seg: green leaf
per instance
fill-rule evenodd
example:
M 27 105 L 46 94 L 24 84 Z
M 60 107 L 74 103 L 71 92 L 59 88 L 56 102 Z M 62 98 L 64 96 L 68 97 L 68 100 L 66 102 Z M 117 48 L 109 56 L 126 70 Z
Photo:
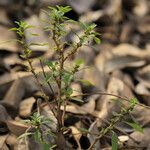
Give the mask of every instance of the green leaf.
M 50 145 L 47 143 L 42 143 L 43 150 L 49 150 L 50 149 Z
M 137 131 L 141 132 L 142 134 L 144 131 L 143 129 L 138 123 L 134 122 L 130 123 L 132 122 L 126 122 L 127 124 Z
M 115 112 L 112 112 L 113 116 L 117 116 L 115 117 L 120 116 L 120 114 Z
M 31 120 L 29 119 L 25 119 L 27 120 L 23 120 L 24 123 L 29 124 L 31 123 Z
M 78 102 L 79 102 L 83 103 L 84 101 L 80 99 L 72 97 L 71 96 L 71 100 Z
M 85 31 L 87 29 L 88 25 L 88 24 L 81 22 L 80 23 L 81 29 L 82 27 Z
M 20 55 L 21 58 L 25 59 L 27 57 L 24 55 Z
M 111 140 L 112 146 L 112 150 L 117 150 L 118 148 L 118 138 L 115 132 L 113 130 L 112 132 L 112 136 Z
M 130 99 L 132 100 L 130 102 L 132 106 L 134 106 L 138 104 L 138 100 L 134 97 Z
M 57 9 L 56 8 L 49 6 L 48 5 L 48 9 L 53 10 Z
M 84 62 L 84 60 L 82 59 L 78 59 L 75 61 L 75 65 L 78 66 L 82 65 Z
M 73 74 L 69 72 L 65 72 L 63 75 L 63 82 L 67 84 L 69 84 L 72 80 L 73 78 Z
M 15 23 L 19 26 L 18 29 L 18 30 L 21 29 L 19 30 L 24 29 L 25 30 L 29 28 L 30 28 L 34 27 L 30 25 L 26 22 L 24 21 L 15 21 Z
M 47 43 L 30 43 L 29 46 L 47 46 L 49 44 Z
M 79 25 L 79 22 L 76 21 L 69 18 L 66 22 L 71 23 L 73 23 Z
M 33 114 L 33 116 L 31 116 L 31 123 L 36 126 L 42 123 L 42 119 L 45 117 L 43 116 L 36 112 L 36 113 Z
M 87 27 L 88 32 L 89 31 L 92 31 L 97 25 L 94 23 L 90 25 Z
M 81 79 L 80 81 L 79 79 L 80 82 L 86 86 L 94 86 L 90 81 Z
M 53 82 L 54 81 L 53 74 L 48 75 L 47 73 L 45 79 L 46 83 L 51 82 Z
M 57 6 L 58 10 L 60 10 L 62 12 L 66 13 L 72 10 L 73 9 L 69 6 L 64 6 L 66 7 L 62 6 Z
M 39 36 L 39 34 L 35 33 L 29 33 L 33 36 Z
M 40 134 L 39 130 L 36 130 L 34 134 L 34 140 L 39 143 L 41 143 L 42 139 L 41 138 L 41 132 Z
M 99 38 L 95 37 L 94 38 L 94 42 L 95 40 L 96 44 L 100 44 L 101 42 Z
M 32 50 L 28 49 L 25 50 L 25 55 L 28 57 L 30 57 L 32 53 Z
M 69 96 L 73 93 L 73 89 L 69 87 L 65 90 L 65 95 Z
M 49 129 L 49 131 L 48 129 L 45 135 L 51 136 L 56 138 L 58 136 L 54 133 Z
M 19 29 L 17 28 L 12 28 L 8 30 L 12 31 L 17 31 Z
M 52 71 L 56 70 L 56 62 L 48 61 L 45 62 L 48 67 L 52 70 L 54 70 Z M 53 73 L 54 73 L 54 72 L 53 71 Z
M 50 148 L 50 150 L 52 150 L 58 146 L 56 145 L 52 145 Z

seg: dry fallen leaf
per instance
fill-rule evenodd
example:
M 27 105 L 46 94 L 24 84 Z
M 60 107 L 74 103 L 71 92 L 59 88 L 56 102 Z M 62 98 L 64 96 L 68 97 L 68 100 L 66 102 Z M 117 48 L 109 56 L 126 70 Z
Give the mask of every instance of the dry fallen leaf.
M 71 86 L 72 90 L 73 88 L 73 93 L 71 94 L 72 98 L 73 96 L 77 96 L 77 95 L 82 94 L 82 92 L 81 85 L 77 83 L 72 83 Z M 82 99 L 82 96 L 78 96 L 79 97 L 75 97 L 78 99 Z
M 136 85 L 135 90 L 136 93 L 141 96 L 144 103 L 145 104 L 149 106 L 150 106 L 150 90 L 142 83 L 140 83 Z
M 78 0 L 74 1 L 70 0 L 67 0 L 67 3 L 71 6 L 72 6 L 74 10 L 78 13 L 82 13 L 87 11 L 95 4 L 96 0 L 85 0 L 87 1 L 82 0 Z
M 135 139 L 135 141 L 139 142 L 138 146 L 141 146 L 148 147 L 150 139 L 150 135 L 149 137 L 150 133 L 150 129 L 148 128 L 144 128 L 143 132 L 144 130 L 144 133 L 139 133 L 141 132 L 136 131 L 129 135 L 134 139 Z M 127 143 L 130 145 L 134 146 L 135 145 L 136 147 L 136 143 L 133 142 L 133 140 L 129 139 Z
M 78 147 L 78 150 L 81 150 L 80 139 L 82 135 L 83 134 L 79 131 L 81 130 L 79 130 L 75 127 L 73 126 L 68 127 L 71 129 L 72 133 L 72 134 L 74 138 L 77 143 Z
M 6 144 L 11 148 L 16 147 L 14 146 L 18 144 L 17 141 L 18 143 L 17 138 L 15 135 L 11 134 L 9 134 L 6 140 Z
M 25 90 L 24 87 L 23 83 L 21 79 L 17 79 L 19 80 L 15 80 L 9 89 L 4 98 L 3 102 L 6 104 L 13 106 L 14 108 L 18 108 L 21 101 L 24 95 Z
M 100 98 L 97 103 L 96 107 L 98 111 L 97 114 L 99 117 L 100 118 L 105 119 L 103 120 L 107 120 L 111 118 L 113 114 L 112 112 L 119 112 L 121 108 L 119 104 L 119 102 L 125 104 L 123 105 L 128 106 L 129 103 L 118 98 L 114 96 L 107 95 L 105 96 L 100 97 Z M 109 81 L 107 89 L 107 93 L 113 94 L 121 96 L 126 97 L 127 94 L 129 99 L 133 97 L 132 91 L 131 90 L 123 81 L 118 78 L 112 76 Z M 99 120 L 99 126 L 103 125 L 102 124 L 101 120 Z
M 17 39 L 15 33 L 14 32 L 9 30 L 10 29 L 1 25 L 0 26 L 0 34 L 1 32 L 0 37 L 0 50 L 5 50 L 13 52 L 18 52 L 18 49 L 17 44 L 15 40 Z
M 25 35 L 27 44 L 31 44 L 32 43 L 32 45 L 30 47 L 30 48 L 33 52 L 34 53 L 38 51 L 44 52 L 48 50 L 49 50 L 49 45 L 44 45 L 48 43 L 48 37 L 46 37 L 46 35 L 42 29 L 41 24 L 38 17 L 35 15 L 34 15 L 32 16 L 26 20 L 27 23 L 33 26 L 33 27 L 26 30 Z M 37 44 L 45 44 L 41 46 Z M 37 34 L 39 35 L 36 35 Z
M 72 103 L 71 105 L 67 105 L 66 108 L 66 112 L 70 112 L 76 114 L 86 114 L 94 112 L 95 108 L 95 103 L 96 99 L 100 96 L 98 95 L 94 95 L 90 96 L 87 100 L 87 103 L 82 105 L 83 106 L 78 106 Z M 64 106 L 62 106 L 61 109 L 64 110 Z
M 148 13 L 149 9 L 149 5 L 147 0 L 141 0 L 143 1 L 139 0 L 136 0 L 136 5 L 133 10 L 134 14 L 141 18 L 143 17 Z M 139 10 L 140 10 L 140 11 L 139 12 Z
M 6 150 L 4 148 L 5 142 L 8 136 L 8 134 L 4 135 L 0 135 L 0 149 L 2 150 Z
M 132 56 L 146 60 L 148 60 L 150 56 L 150 50 L 146 49 L 141 49 L 133 45 L 126 43 L 122 44 L 120 44 L 112 49 L 112 53 L 116 56 Z
M 150 110 L 145 108 L 141 106 L 136 106 L 132 112 L 130 113 L 133 115 L 137 122 L 139 122 L 139 124 L 143 127 L 149 127 L 150 121 L 150 116 L 149 118 L 150 114 Z
M 135 76 L 138 81 L 142 83 L 145 87 L 150 88 L 150 65 L 148 65 L 144 67 L 143 68 L 138 70 Z
M 8 127 L 11 132 L 12 133 L 17 136 L 19 136 L 23 134 L 24 132 L 25 134 L 25 131 L 30 127 L 20 122 L 12 120 L 8 120 L 7 122 L 6 120 L 6 123 Z
M 24 118 L 30 117 L 32 110 L 33 106 L 36 101 L 34 97 L 29 97 L 31 98 L 24 99 L 20 104 L 19 111 L 19 115 Z
M 119 56 L 121 57 L 117 56 L 119 57 L 114 57 L 106 62 L 104 69 L 105 72 L 108 73 L 112 72 L 112 71 L 125 68 L 129 67 L 131 68 L 135 68 L 143 66 L 147 63 L 145 62 L 147 61 L 139 59 L 138 57 L 128 56 Z
M 47 118 L 50 118 L 51 122 L 52 123 L 48 123 L 50 122 L 46 123 L 48 127 L 49 127 L 53 130 L 51 131 L 56 131 L 57 127 L 57 119 L 56 118 L 50 109 L 49 106 L 46 106 L 42 108 L 41 111 L 41 115 L 42 115 Z
M 88 139 L 89 139 L 90 143 L 93 143 L 95 140 L 99 132 L 99 130 L 97 126 L 97 121 L 93 122 L 90 126 L 89 129 L 88 129 L 90 133 L 87 135 Z M 94 150 L 100 150 L 101 148 L 100 144 L 101 143 L 97 142 L 94 147 Z

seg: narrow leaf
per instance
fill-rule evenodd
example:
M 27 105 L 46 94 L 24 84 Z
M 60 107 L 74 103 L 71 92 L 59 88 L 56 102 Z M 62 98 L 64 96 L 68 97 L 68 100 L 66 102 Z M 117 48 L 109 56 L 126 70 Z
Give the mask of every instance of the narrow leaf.
M 12 31 L 17 31 L 19 29 L 17 28 L 12 28 L 8 30 Z
M 40 143 L 41 141 L 41 132 L 40 134 L 39 130 L 36 130 L 35 134 L 34 132 L 34 137 L 35 141 Z
M 111 140 L 112 146 L 112 150 L 117 150 L 118 148 L 118 138 L 115 132 L 113 130 L 112 132 L 112 136 Z
M 94 42 L 95 40 L 96 44 L 100 44 L 100 42 L 101 42 L 99 38 L 95 37 L 94 38 Z
M 132 104 L 130 105 L 136 106 L 134 105 L 138 104 L 138 100 L 134 97 L 133 97 L 130 102 Z
M 72 97 L 71 96 L 71 100 L 78 102 L 79 102 L 83 103 L 84 101 L 83 100 Z
M 52 145 L 50 148 L 50 150 L 52 150 L 58 146 L 56 145 Z
M 84 60 L 83 59 L 79 59 L 75 61 L 75 63 L 78 67 L 79 66 L 84 63 Z
M 29 46 L 48 46 L 48 43 L 30 43 Z
M 35 33 L 31 33 L 32 36 L 39 36 L 39 34 Z
M 87 86 L 93 86 L 93 85 L 90 81 L 86 80 L 82 80 L 84 79 L 78 81 L 82 82 L 81 83 Z
M 126 122 L 127 124 L 137 131 L 141 132 L 142 133 L 143 133 L 143 129 L 138 123 L 134 122 L 130 123 L 132 122 Z

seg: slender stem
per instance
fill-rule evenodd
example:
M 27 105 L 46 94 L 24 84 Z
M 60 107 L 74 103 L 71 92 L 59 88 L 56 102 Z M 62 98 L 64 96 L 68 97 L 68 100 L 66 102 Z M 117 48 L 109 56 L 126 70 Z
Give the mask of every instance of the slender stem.
M 26 59 L 28 62 L 30 66 L 32 74 L 33 74 L 39 86 L 45 100 L 47 104 L 51 110 L 55 117 L 56 117 L 56 115 L 54 111 L 53 106 L 52 108 L 48 100 L 49 99 L 47 95 L 45 93 L 43 89 L 43 86 L 41 82 L 40 82 L 38 77 L 35 71 L 34 72 L 34 68 L 33 68 L 31 60 L 27 57 L 26 58 Z
M 55 93 L 49 81 L 47 81 L 47 85 L 48 83 L 49 88 L 52 93 L 54 97 L 54 99 L 56 102 L 57 105 L 57 100 L 55 96 Z M 46 74 L 44 68 L 42 61 L 40 59 L 40 63 L 44 77 L 45 78 L 46 78 Z
M 40 115 L 41 113 L 41 99 L 37 99 L 37 111 Z
M 64 102 L 64 107 L 62 117 L 62 123 L 64 127 L 64 123 L 66 110 L 67 102 L 67 98 Z
M 115 116 L 115 118 L 113 119 L 111 119 L 111 121 L 108 127 L 104 129 L 101 130 L 99 136 L 96 137 L 94 141 L 90 146 L 88 149 L 88 150 L 92 150 L 94 146 L 98 141 L 99 140 L 110 131 L 114 128 L 115 124 L 123 119 L 125 115 L 126 115 L 132 110 L 134 106 L 129 106 L 129 108 L 125 109 L 127 110 L 122 109 L 119 115 L 120 116 Z
M 69 57 L 70 57 L 76 53 L 78 49 L 83 45 L 79 42 L 79 44 L 78 42 L 76 46 L 71 52 L 70 51 L 64 59 L 65 62 Z
M 61 110 L 62 98 L 61 99 L 62 93 L 62 73 L 64 69 L 64 54 L 60 45 L 61 41 L 59 40 L 58 42 L 58 38 L 55 31 L 56 29 L 56 23 L 53 24 L 54 29 L 52 30 L 53 36 L 54 37 L 52 37 L 55 43 L 57 49 L 56 50 L 58 51 L 59 57 L 59 75 L 57 80 L 56 78 L 56 82 L 58 86 L 58 99 L 57 114 L 58 126 L 58 130 L 59 130 L 61 129 L 63 125 L 62 124 L 62 114 Z
M 79 106 L 75 104 L 72 105 L 75 105 L 76 108 L 81 110 L 87 113 L 88 114 L 92 115 L 93 117 L 97 118 L 103 122 L 108 125 L 110 125 L 110 122 L 104 119 L 100 118 L 97 114 L 93 113 L 90 112 L 83 108 L 82 108 Z M 133 138 L 125 132 L 123 131 L 119 128 L 114 125 L 114 129 L 115 129 L 126 135 L 132 140 L 136 143 L 138 144 L 138 142 Z M 72 104 L 71 102 L 70 104 Z M 98 135 L 98 134 L 97 133 L 97 135 Z
M 126 135 L 133 141 L 138 144 L 138 142 L 128 134 L 122 130 L 118 127 L 114 125 L 114 127 L 113 128 Z M 110 125 L 110 122 L 101 118 L 97 118 L 100 120 L 105 123 L 105 124 Z
M 41 60 L 40 59 L 40 63 L 44 77 L 46 78 L 46 73 L 45 73 L 43 64 Z M 49 88 L 53 95 L 55 95 L 55 94 L 51 85 L 49 81 L 47 83 L 49 87 Z
M 27 44 L 25 42 L 25 38 L 26 37 L 22 36 L 22 40 L 21 38 L 23 49 L 24 47 L 24 52 L 25 58 L 27 61 L 29 65 L 31 73 L 32 73 L 34 77 L 37 82 L 38 85 L 40 89 L 47 104 L 51 110 L 55 117 L 56 115 L 53 109 L 49 103 L 48 99 L 49 99 L 47 95 L 45 94 L 43 86 L 39 79 L 37 74 L 36 73 L 32 64 L 32 61 L 29 57 L 27 53 L 27 51 L 29 48 Z
M 95 92 L 91 93 L 82 93 L 71 97 L 85 96 L 88 96 L 98 94 L 103 95 L 107 95 L 116 97 L 128 102 L 130 102 L 130 99 L 126 98 L 128 97 L 123 97 L 118 95 L 105 92 Z M 140 103 L 138 103 L 136 104 L 145 108 L 150 109 L 150 107 Z

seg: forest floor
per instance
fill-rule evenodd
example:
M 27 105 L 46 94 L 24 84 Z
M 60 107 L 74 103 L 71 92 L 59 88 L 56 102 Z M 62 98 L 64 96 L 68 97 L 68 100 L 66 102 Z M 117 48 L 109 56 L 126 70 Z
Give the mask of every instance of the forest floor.
M 42 57 L 46 59 L 53 60 L 55 53 L 52 49 L 53 47 L 53 41 L 48 38 L 48 33 L 42 29 L 45 24 L 46 15 L 42 12 L 47 6 L 64 5 L 69 5 L 74 9 L 66 15 L 74 20 L 89 23 L 93 23 L 97 24 L 96 30 L 100 33 L 101 43 L 93 46 L 85 46 L 81 47 L 78 53 L 75 57 L 70 59 L 68 65 L 71 65 L 74 60 L 80 58 L 84 59 L 84 68 L 77 76 L 78 80 L 74 81 L 71 85 L 74 91 L 73 96 L 83 100 L 83 103 L 75 102 L 70 102 L 66 107 L 66 112 L 65 126 L 70 129 L 65 136 L 69 149 L 81 149 L 86 150 L 95 139 L 101 128 L 107 127 L 110 120 L 113 116 L 114 112 L 119 112 L 120 110 L 118 103 L 119 102 L 126 106 L 130 103 L 122 99 L 122 97 L 129 100 L 136 96 L 139 102 L 131 113 L 131 114 L 125 117 L 125 121 L 115 124 L 114 129 L 118 139 L 118 149 L 125 150 L 150 150 L 150 4 L 149 0 L 78 0 L 74 1 L 68 0 L 58 0 L 54 1 L 42 0 L 39 2 L 27 0 L 25 1 L 21 0 L 16 3 L 15 0 L 1 0 L 0 3 L 0 89 L 0 149 L 5 150 L 40 150 L 43 148 L 32 139 L 25 141 L 16 139 L 26 131 L 28 127 L 23 120 L 29 119 L 33 113 L 37 111 L 37 101 L 40 97 L 40 90 L 32 74 L 26 70 L 27 62 L 19 56 L 22 54 L 22 48 L 14 39 L 18 38 L 14 31 L 8 30 L 15 26 L 14 21 L 24 20 L 37 28 L 32 28 L 32 33 L 38 33 L 39 36 L 31 37 L 29 32 L 25 33 L 26 42 L 45 43 L 49 42 L 49 46 L 46 45 L 41 47 L 35 45 L 31 47 L 32 51 L 32 58 L 35 71 L 39 73 L 39 79 L 43 79 L 40 63 L 38 58 Z M 111 150 L 111 139 L 112 133 L 109 133 L 100 139 L 95 145 L 94 150 Z M 139 123 L 144 132 L 142 133 L 132 128 L 126 122 L 131 120 Z M 42 114 L 46 116 L 54 117 L 48 107 L 42 101 Z M 71 30 L 65 39 L 68 41 L 77 40 L 72 35 Z M 72 25 L 73 30 L 78 34 L 82 32 L 74 25 Z M 49 91 L 47 86 L 45 86 L 45 92 L 53 98 L 53 94 Z M 76 96 L 80 93 L 89 93 L 89 96 Z M 78 79 L 83 79 L 89 83 L 83 83 Z M 114 94 L 109 96 L 105 93 Z

